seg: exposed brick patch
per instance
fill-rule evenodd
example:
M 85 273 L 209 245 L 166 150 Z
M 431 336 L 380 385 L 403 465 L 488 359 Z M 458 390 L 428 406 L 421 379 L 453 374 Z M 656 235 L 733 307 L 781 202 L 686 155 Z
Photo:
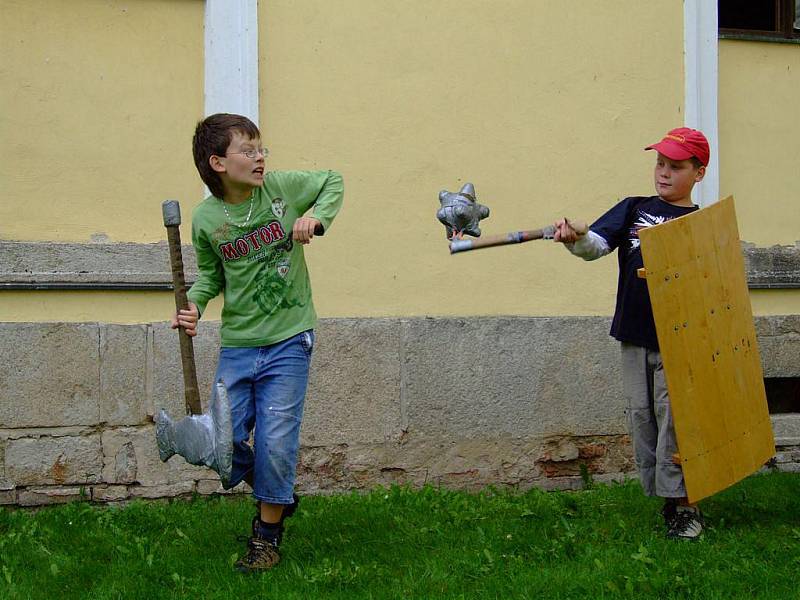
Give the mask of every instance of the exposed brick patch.
M 583 468 L 590 474 L 618 473 L 632 470 L 633 466 L 629 436 L 623 435 L 597 437 L 567 436 L 547 440 L 544 451 L 536 462 L 545 478 L 555 478 L 580 476 Z

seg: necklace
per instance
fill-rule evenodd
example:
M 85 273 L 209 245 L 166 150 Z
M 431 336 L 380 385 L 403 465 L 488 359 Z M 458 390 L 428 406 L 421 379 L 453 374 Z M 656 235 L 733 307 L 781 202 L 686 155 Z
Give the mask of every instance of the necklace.
M 249 208 L 247 216 L 245 220 L 241 225 L 234 222 L 230 215 L 223 199 L 222 206 L 226 216 L 229 222 L 233 225 L 239 228 L 245 228 L 248 224 L 252 214 L 254 200 L 254 196 L 255 195 L 251 194 L 250 199 Z

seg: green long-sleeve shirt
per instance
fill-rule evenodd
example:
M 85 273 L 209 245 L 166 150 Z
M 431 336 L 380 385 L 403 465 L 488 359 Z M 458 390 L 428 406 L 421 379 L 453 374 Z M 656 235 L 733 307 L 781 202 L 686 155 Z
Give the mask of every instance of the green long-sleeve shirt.
M 225 204 L 217 197 L 209 196 L 194 210 L 192 218 L 192 241 L 196 252 L 199 276 L 188 292 L 188 299 L 195 303 L 202 315 L 209 300 L 224 290 L 224 302 L 221 325 L 221 345 L 231 347 L 252 347 L 276 343 L 315 326 L 317 317 L 312 301 L 310 281 L 304 257 L 303 245 L 292 241 L 292 228 L 296 219 L 302 216 L 313 206 L 312 216 L 318 219 L 327 232 L 343 201 L 343 183 L 341 175 L 332 171 L 280 171 L 267 173 L 262 186 L 254 190 L 252 209 L 249 221 L 250 201 L 235 205 Z

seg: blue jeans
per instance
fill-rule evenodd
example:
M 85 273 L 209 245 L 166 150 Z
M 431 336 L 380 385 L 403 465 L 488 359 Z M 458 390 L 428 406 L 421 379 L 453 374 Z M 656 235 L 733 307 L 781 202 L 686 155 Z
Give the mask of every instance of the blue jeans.
M 299 436 L 315 332 L 309 329 L 283 341 L 268 346 L 241 348 L 221 347 L 216 378 L 224 381 L 230 401 L 233 430 L 233 457 L 231 485 L 238 485 L 252 470 L 253 496 L 258 500 L 273 504 L 291 504 L 294 485 L 299 444 Z M 248 442 L 254 428 L 253 445 Z

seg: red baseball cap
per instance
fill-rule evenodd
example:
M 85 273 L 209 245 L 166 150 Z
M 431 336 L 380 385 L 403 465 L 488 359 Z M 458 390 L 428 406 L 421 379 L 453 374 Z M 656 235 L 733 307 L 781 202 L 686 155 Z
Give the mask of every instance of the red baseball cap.
M 683 127 L 673 129 L 666 134 L 660 142 L 646 147 L 645 150 L 653 149 L 673 160 L 684 160 L 695 156 L 704 166 L 708 165 L 710 154 L 709 144 L 704 134 L 698 130 Z

